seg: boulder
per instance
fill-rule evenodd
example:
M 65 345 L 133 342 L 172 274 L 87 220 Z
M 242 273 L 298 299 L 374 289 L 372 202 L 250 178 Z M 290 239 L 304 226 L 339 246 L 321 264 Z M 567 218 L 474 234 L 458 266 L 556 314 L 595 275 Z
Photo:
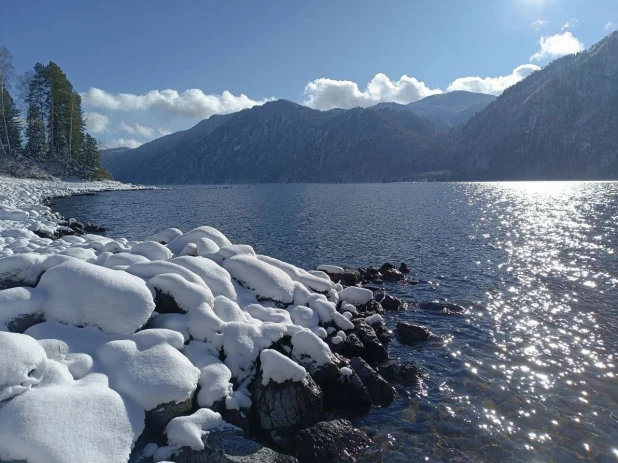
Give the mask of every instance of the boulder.
M 380 301 L 380 303 L 384 309 L 384 310 L 388 311 L 403 310 L 407 307 L 406 303 L 400 299 L 391 295 L 385 294 Z
M 342 372 L 336 380 L 324 388 L 324 405 L 328 410 L 332 410 L 357 414 L 364 414 L 369 412 L 372 405 L 371 396 L 358 375 L 352 370 L 348 370 L 345 375 Z
M 151 410 L 147 411 L 145 419 L 146 427 L 150 429 L 163 430 L 171 420 L 177 417 L 190 414 L 193 407 L 195 394 L 194 394 L 186 400 L 179 403 L 171 402 L 162 404 Z
M 463 313 L 467 310 L 462 306 L 457 304 L 440 302 L 419 302 L 419 308 L 423 310 L 427 310 L 444 313 L 445 314 L 458 314 Z
M 345 286 L 353 286 L 361 282 L 361 273 L 357 270 L 345 270 L 341 276 L 340 283 Z
M 387 405 L 393 402 L 396 396 L 396 391 L 379 373 L 372 368 L 362 359 L 357 356 L 350 361 L 350 366 L 359 377 L 369 393 L 373 405 Z
M 410 273 L 410 269 L 406 263 L 402 262 L 400 265 L 399 270 L 401 273 L 405 274 Z
M 211 431 L 202 437 L 204 448 L 203 450 L 194 450 L 188 447 L 183 447 L 174 453 L 173 461 L 177 463 L 297 463 L 296 458 L 286 455 L 282 455 L 253 441 L 243 438 L 241 430 L 225 429 Z
M 373 328 L 361 319 L 353 320 L 355 327 L 354 332 L 358 337 L 362 343 L 366 351 L 360 356 L 371 364 L 383 362 L 388 359 L 388 354 L 386 349 L 377 336 Z
M 368 316 L 376 313 L 381 315 L 385 313 L 385 311 L 381 303 L 374 299 L 373 299 L 368 302 L 358 307 L 358 311 L 362 313 L 366 316 Z
M 412 344 L 428 340 L 432 333 L 426 327 L 415 325 L 411 323 L 403 321 L 399 321 L 397 325 L 397 331 L 398 337 L 401 342 L 405 344 Z
M 259 427 L 268 433 L 275 432 L 282 435 L 288 435 L 321 421 L 324 417 L 323 393 L 310 375 L 305 376 L 305 381 L 293 381 L 289 380 L 279 383 L 271 380 L 266 385 L 262 384 L 262 372 L 260 371 L 256 376 L 251 386 L 252 398 L 252 405 Z
M 419 381 L 421 376 L 419 370 L 413 365 L 397 361 L 387 361 L 377 366 L 376 371 L 389 382 L 395 382 L 407 386 L 415 386 Z
M 381 273 L 396 269 L 396 268 L 393 264 L 389 263 L 384 263 L 379 269 Z
M 405 279 L 404 275 L 398 270 L 393 268 L 382 272 L 382 279 L 386 281 L 392 282 L 396 282 L 401 281 Z
M 299 463 L 333 463 L 356 462 L 356 455 L 371 451 L 372 441 L 363 431 L 353 427 L 349 421 L 340 419 L 326 422 L 321 422 L 305 430 L 299 432 L 295 437 L 296 445 L 296 453 Z M 372 451 L 377 452 L 377 448 Z
M 22 315 L 14 319 L 7 323 L 7 327 L 9 331 L 17 333 L 23 333 L 30 327 L 43 322 L 46 321 L 42 312 L 37 312 L 35 313 Z
M 345 345 L 345 352 L 349 357 L 360 356 L 365 354 L 366 350 L 363 344 L 355 333 L 349 333 L 346 338 Z

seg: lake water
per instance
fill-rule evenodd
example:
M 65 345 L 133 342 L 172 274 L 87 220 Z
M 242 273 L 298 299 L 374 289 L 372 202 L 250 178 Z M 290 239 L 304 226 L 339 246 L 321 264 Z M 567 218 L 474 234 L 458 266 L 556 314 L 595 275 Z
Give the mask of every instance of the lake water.
M 166 227 L 178 227 L 186 231 L 200 225 L 211 225 L 223 231 L 233 242 L 251 244 L 257 251 L 310 269 L 323 262 L 352 267 L 408 262 L 419 285 L 394 284 L 387 287 L 388 292 L 411 301 L 446 299 L 470 307 L 468 316 L 450 316 L 410 311 L 387 315 L 387 323 L 392 329 L 398 320 L 408 320 L 427 325 L 441 337 L 416 348 L 401 346 L 395 339 L 390 348 L 391 356 L 405 358 L 420 367 L 426 375 L 421 386 L 403 392 L 394 404 L 384 409 L 375 409 L 355 424 L 364 427 L 384 449 L 384 462 L 446 461 L 461 462 L 553 462 L 590 461 L 614 463 L 618 462 L 618 284 L 618 183 L 529 182 L 521 183 L 427 183 L 407 184 L 204 186 L 133 192 L 115 192 L 56 200 L 54 209 L 67 216 L 108 226 L 108 235 L 140 239 Z

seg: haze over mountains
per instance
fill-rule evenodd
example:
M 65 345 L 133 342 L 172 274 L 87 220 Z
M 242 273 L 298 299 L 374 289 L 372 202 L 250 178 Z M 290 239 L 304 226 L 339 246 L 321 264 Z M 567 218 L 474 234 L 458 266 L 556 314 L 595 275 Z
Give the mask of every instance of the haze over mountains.
M 284 100 L 279 100 L 224 116 L 213 116 L 190 129 L 163 137 L 132 150 L 103 152 L 102 163 L 118 180 L 154 184 L 293 182 L 374 182 L 419 179 L 599 179 L 618 178 L 618 33 L 613 33 L 587 51 L 559 59 L 505 91 L 500 97 L 466 92 L 454 92 L 432 96 L 408 105 L 384 103 L 365 109 L 319 111 Z

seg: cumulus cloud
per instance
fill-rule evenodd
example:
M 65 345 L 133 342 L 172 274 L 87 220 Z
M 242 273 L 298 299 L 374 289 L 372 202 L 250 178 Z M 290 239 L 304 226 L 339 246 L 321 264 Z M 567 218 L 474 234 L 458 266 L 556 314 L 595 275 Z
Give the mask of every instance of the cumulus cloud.
M 395 82 L 383 73 L 377 73 L 364 90 L 360 90 L 357 82 L 342 80 L 335 80 L 327 78 L 320 78 L 310 82 L 306 86 L 304 91 L 305 99 L 304 104 L 315 109 L 325 110 L 336 108 L 368 107 L 381 102 L 394 102 L 404 104 L 410 103 L 433 94 L 442 93 L 441 89 L 431 89 L 422 82 L 413 77 L 405 75 Z
M 243 94 L 237 96 L 225 90 L 221 95 L 206 94 L 200 89 L 191 89 L 181 92 L 172 89 L 162 90 L 152 90 L 142 95 L 138 95 L 125 93 L 113 94 L 97 88 L 91 88 L 90 90 L 81 94 L 83 104 L 87 107 L 106 109 L 112 111 L 124 111 L 157 110 L 166 115 L 178 115 L 200 120 L 215 114 L 227 114 L 267 102 L 270 99 L 254 100 Z
M 171 134 L 172 132 L 169 130 L 161 128 L 158 128 L 157 131 L 159 134 L 159 135 L 163 136 Z
M 538 61 L 555 58 L 580 52 L 584 50 L 584 44 L 569 31 L 568 31 L 550 36 L 541 36 L 540 41 L 539 39 L 540 50 L 533 54 L 530 58 L 531 61 Z
M 117 138 L 119 139 L 104 140 L 103 144 L 104 148 L 116 148 L 121 147 L 136 148 L 144 144 L 134 139 Z
M 142 124 L 137 123 L 133 126 L 126 124 L 123 119 L 120 124 L 119 129 L 131 134 L 138 134 L 151 139 L 155 137 L 156 130 L 153 128 L 141 125 Z
M 98 134 L 105 133 L 109 124 L 109 117 L 105 115 L 95 112 L 87 112 L 83 114 L 86 119 L 86 126 L 88 132 Z
M 611 21 L 610 21 L 605 24 L 604 29 L 606 31 L 613 31 L 618 30 L 618 24 Z
M 524 79 L 534 72 L 541 68 L 533 64 L 524 64 L 515 68 L 511 74 L 505 76 L 491 77 L 465 77 L 456 79 L 448 86 L 447 91 L 453 91 L 460 90 L 497 95 L 501 94 L 505 89 Z
M 550 21 L 546 20 L 538 19 L 540 20 L 536 20 L 530 25 L 537 31 L 546 26 L 549 22 Z

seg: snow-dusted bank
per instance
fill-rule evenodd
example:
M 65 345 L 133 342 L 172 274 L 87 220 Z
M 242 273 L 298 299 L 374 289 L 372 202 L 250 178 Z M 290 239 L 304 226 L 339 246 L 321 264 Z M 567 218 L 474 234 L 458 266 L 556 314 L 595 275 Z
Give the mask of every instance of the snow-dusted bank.
M 222 233 L 206 225 L 184 233 L 176 229 L 163 230 L 142 243 L 89 234 L 52 239 L 40 237 L 56 233 L 61 219 L 42 203 L 45 198 L 104 190 L 138 188 L 113 182 L 79 183 L 36 181 L 0 177 L 0 461 L 54 462 L 201 461 L 285 462 L 300 461 L 327 461 L 368 448 L 369 438 L 342 419 L 325 423 L 325 411 L 365 412 L 373 405 L 391 403 L 396 393 L 383 376 L 393 382 L 410 376 L 410 368 L 388 361 L 386 345 L 390 337 L 379 314 L 384 312 L 370 290 L 334 283 L 326 272 L 339 278 L 344 270 L 329 265 L 311 273 L 279 260 L 257 254 L 250 246 L 231 243 Z M 248 435 L 269 447 L 244 438 Z

